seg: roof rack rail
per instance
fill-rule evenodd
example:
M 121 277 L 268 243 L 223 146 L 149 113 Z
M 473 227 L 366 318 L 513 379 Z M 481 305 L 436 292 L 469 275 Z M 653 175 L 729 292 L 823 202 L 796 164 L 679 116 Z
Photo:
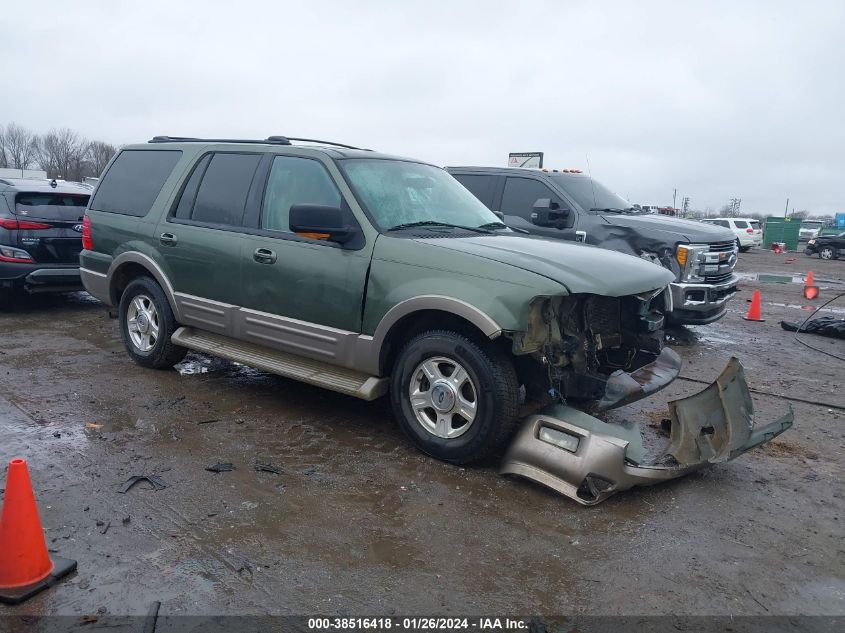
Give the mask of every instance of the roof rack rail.
M 271 137 L 263 140 L 257 139 L 234 139 L 212 138 L 185 137 L 161 135 L 153 137 L 148 143 L 185 142 L 208 142 L 231 143 L 264 144 L 268 144 L 291 145 L 290 141 L 284 137 L 280 136 Z
M 270 136 L 266 139 L 262 140 L 258 139 L 234 139 L 212 138 L 185 137 L 161 135 L 153 137 L 148 143 L 185 142 L 207 142 L 230 143 L 266 144 L 291 145 L 291 141 L 313 143 L 338 147 L 355 150 L 362 149 L 357 147 L 340 143 L 315 139 L 294 137 L 287 137 L 278 135 Z

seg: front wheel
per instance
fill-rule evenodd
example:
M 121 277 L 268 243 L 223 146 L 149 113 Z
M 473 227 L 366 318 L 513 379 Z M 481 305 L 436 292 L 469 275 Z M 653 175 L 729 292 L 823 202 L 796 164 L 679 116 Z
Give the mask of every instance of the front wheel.
M 827 246 L 819 249 L 819 258 L 826 260 L 830 260 L 835 258 L 835 253 L 832 247 Z
M 131 282 L 122 294 L 119 307 L 119 324 L 123 341 L 129 355 L 137 363 L 143 366 L 157 369 L 171 367 L 185 356 L 187 350 L 172 343 L 171 338 L 177 327 L 170 305 L 160 286 L 150 277 L 140 277 Z
M 519 406 L 519 386 L 515 370 L 509 358 L 490 344 L 479 344 L 460 334 L 449 331 L 432 331 L 420 334 L 405 345 L 395 363 L 391 378 L 391 404 L 400 427 L 416 446 L 426 453 L 447 462 L 462 464 L 479 461 L 498 452 L 515 429 Z

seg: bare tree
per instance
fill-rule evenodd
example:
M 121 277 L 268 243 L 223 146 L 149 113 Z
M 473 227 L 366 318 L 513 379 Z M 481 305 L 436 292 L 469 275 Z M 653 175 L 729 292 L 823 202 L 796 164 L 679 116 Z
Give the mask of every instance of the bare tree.
M 26 169 L 32 166 L 36 158 L 37 152 L 36 138 L 34 134 L 25 128 L 14 123 L 10 123 L 7 127 L 4 134 L 4 144 L 7 166 L 11 168 L 20 169 Z
M 8 161 L 6 151 L 6 144 L 5 129 L 0 125 L 0 168 L 8 168 Z
M 41 169 L 47 172 L 49 178 L 62 178 L 68 180 L 81 180 L 86 173 L 86 158 L 88 151 L 88 142 L 80 137 L 77 133 L 67 128 L 52 129 L 38 139 L 38 162 Z
M 100 141 L 92 141 L 88 147 L 88 157 L 91 174 L 96 177 L 100 176 L 108 163 L 117 151 L 116 147 L 108 143 Z

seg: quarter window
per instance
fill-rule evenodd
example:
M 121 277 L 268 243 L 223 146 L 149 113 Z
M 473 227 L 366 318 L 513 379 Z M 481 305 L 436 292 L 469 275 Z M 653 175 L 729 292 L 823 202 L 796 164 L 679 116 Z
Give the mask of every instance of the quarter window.
M 261 157 L 259 154 L 216 153 L 212 157 L 202 177 L 190 217 L 193 221 L 214 224 L 237 226 L 242 224 L 247 197 L 257 167 Z
M 734 220 L 735 227 L 738 228 L 743 229 L 747 229 L 749 224 L 745 221 L 741 220 Z
M 275 231 L 290 232 L 289 219 L 290 207 L 299 204 L 313 204 L 337 207 L 341 206 L 341 195 L 325 167 L 318 160 L 287 156 L 276 156 L 273 161 L 265 192 L 262 210 L 262 228 Z
M 541 182 L 533 179 L 525 178 L 507 177 L 502 199 L 501 210 L 505 215 L 516 215 L 529 220 L 537 199 L 547 198 L 564 208 L 569 208 L 548 186 Z
M 98 187 L 90 208 L 96 210 L 140 217 L 147 214 L 161 191 L 163 186 L 182 154 L 180 150 L 123 150 L 109 167 Z

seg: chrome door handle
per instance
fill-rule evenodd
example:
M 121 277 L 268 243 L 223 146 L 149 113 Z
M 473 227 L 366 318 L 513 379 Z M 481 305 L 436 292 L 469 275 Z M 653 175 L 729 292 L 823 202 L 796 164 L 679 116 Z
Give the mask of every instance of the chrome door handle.
M 160 234 L 160 243 L 169 246 L 173 246 L 177 244 L 178 238 L 174 234 L 167 232 Z
M 264 264 L 272 264 L 276 262 L 277 257 L 274 251 L 264 248 L 257 248 L 253 254 L 253 258 L 256 262 Z

